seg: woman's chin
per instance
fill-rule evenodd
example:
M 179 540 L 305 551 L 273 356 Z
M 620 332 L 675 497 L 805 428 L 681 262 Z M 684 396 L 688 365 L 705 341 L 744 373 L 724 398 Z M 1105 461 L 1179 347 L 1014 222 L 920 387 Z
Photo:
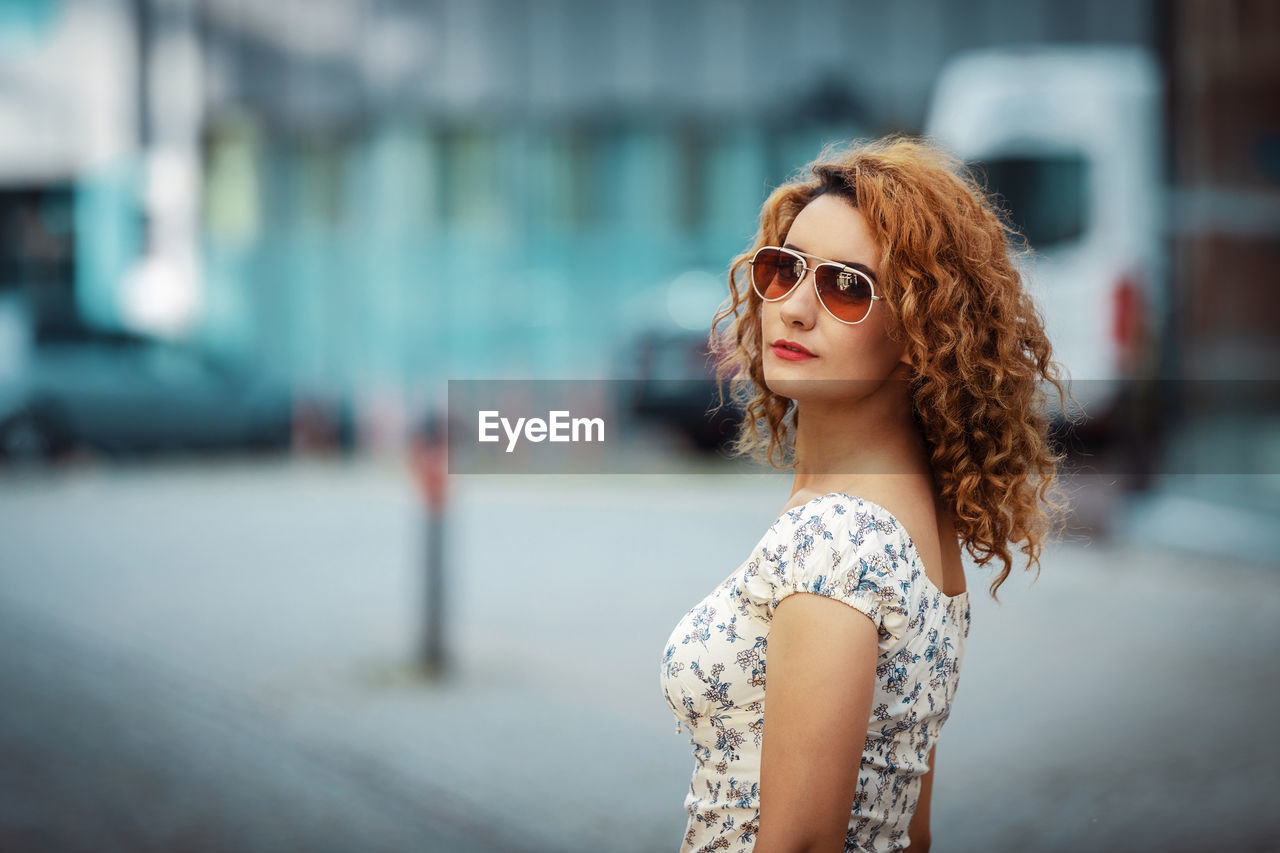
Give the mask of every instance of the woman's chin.
M 828 399 L 836 389 L 831 382 L 822 379 L 795 375 L 787 375 L 788 371 L 783 370 L 765 371 L 765 385 L 775 394 L 798 401 L 809 399 Z
M 837 379 L 795 375 L 787 375 L 787 371 L 765 369 L 765 385 L 773 394 L 794 400 L 798 403 L 809 401 L 829 404 L 839 402 L 855 402 L 872 394 L 885 383 L 881 381 L 851 378 Z

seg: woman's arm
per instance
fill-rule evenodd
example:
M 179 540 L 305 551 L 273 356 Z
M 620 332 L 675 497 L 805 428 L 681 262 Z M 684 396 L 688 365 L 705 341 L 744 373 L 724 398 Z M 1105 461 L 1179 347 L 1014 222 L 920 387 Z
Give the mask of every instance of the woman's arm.
M 874 673 L 879 648 L 876 625 L 865 614 L 840 601 L 813 593 L 796 593 L 783 598 L 774 612 L 768 638 L 760 790 L 760 824 L 754 853 L 798 853 L 802 851 L 842 853 L 856 791 L 874 691 Z
M 936 743 L 930 750 L 928 762 L 929 770 L 922 775 L 918 803 L 908 830 L 909 844 L 904 853 L 927 853 L 931 844 L 930 817 L 929 818 L 934 767 L 936 758 Z

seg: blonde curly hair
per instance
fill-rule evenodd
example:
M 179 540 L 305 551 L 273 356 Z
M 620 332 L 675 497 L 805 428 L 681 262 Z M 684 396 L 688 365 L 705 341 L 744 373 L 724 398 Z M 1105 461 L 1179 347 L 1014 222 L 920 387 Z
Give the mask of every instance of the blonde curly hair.
M 748 262 L 761 246 L 782 244 L 798 212 L 820 194 L 835 193 L 860 210 L 882 250 L 878 290 L 890 314 L 890 338 L 905 341 L 912 366 L 913 416 L 926 442 L 940 499 L 954 513 L 960 538 L 979 566 L 997 558 L 1005 565 L 989 588 L 993 598 L 1014 564 L 1009 545 L 1020 542 L 1029 568 L 1038 565 L 1043 543 L 1065 518 L 1067 503 L 1056 480 L 1064 456 L 1055 451 L 1049 437 L 1050 421 L 1040 379 L 1053 383 L 1065 414 L 1062 366 L 1054 360 L 1042 320 L 1013 262 L 1025 243 L 964 164 L 930 141 L 897 134 L 847 146 L 829 145 L 793 179 L 776 188 L 764 202 L 752 247 L 732 260 L 728 274 L 730 295 L 713 317 L 710 342 L 722 407 L 726 382 L 745 413 L 731 451 L 783 470 L 794 469 L 794 430 L 799 418 L 793 400 L 771 392 L 765 383 L 762 361 L 761 300 L 750 285 Z

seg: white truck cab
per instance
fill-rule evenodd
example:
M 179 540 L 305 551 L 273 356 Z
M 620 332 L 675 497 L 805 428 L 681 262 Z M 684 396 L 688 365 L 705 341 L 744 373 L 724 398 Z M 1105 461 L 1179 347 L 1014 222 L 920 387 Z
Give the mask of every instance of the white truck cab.
M 1019 264 L 1024 278 L 1044 317 L 1057 360 L 1068 368 L 1071 392 L 1089 419 L 1107 422 L 1120 397 L 1135 387 L 1131 380 L 1155 377 L 1158 340 L 1167 306 L 1162 244 L 1163 177 L 1160 73 L 1153 57 L 1143 48 L 1119 46 L 1035 46 L 975 50 L 956 55 L 940 72 L 923 131 L 979 170 L 979 176 L 999 196 L 1034 253 Z M 1051 411 L 1058 416 L 1057 395 L 1051 395 Z

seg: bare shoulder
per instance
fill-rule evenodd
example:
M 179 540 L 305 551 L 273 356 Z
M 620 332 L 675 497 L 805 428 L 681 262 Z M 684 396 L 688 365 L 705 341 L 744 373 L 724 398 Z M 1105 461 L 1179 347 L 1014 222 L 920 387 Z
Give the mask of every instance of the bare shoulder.
M 832 494 L 844 494 L 877 504 L 891 513 L 907 530 L 914 540 L 917 531 L 932 528 L 934 520 L 933 503 L 928 483 L 915 478 L 895 477 L 853 479 L 828 490 L 802 489 L 793 494 L 782 511 L 787 512 L 804 506 L 822 497 Z
M 824 492 L 819 490 L 809 489 L 802 489 L 793 494 L 782 511 L 786 512 L 803 507 L 819 498 L 832 493 L 831 491 Z
M 850 483 L 846 492 L 852 496 L 878 505 L 893 515 L 917 544 L 932 537 L 936 526 L 937 516 L 931 484 L 926 477 L 885 475 L 877 477 L 866 477 Z
M 931 480 L 926 476 L 880 476 L 863 478 L 849 484 L 848 493 L 880 506 L 896 518 L 912 541 L 931 581 L 948 596 L 964 592 L 965 586 L 959 543 L 955 534 L 954 518 L 935 496 Z

